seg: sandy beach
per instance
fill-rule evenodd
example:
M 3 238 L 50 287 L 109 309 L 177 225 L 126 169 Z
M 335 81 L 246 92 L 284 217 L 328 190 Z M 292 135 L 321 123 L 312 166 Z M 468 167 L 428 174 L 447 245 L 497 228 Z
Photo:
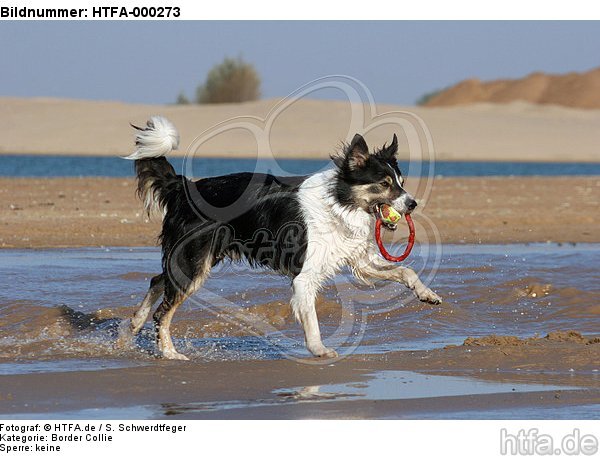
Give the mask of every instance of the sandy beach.
M 436 242 L 435 226 L 442 243 L 482 243 L 553 242 L 600 242 L 598 203 L 600 199 L 600 179 L 596 177 L 488 177 L 484 178 L 436 178 L 428 200 L 420 200 L 420 207 L 413 218 L 417 224 L 417 240 L 426 243 Z M 160 221 L 147 219 L 143 211 L 141 202 L 136 198 L 134 178 L 87 178 L 25 179 L 0 178 L 0 193 L 3 203 L 0 207 L 0 246 L 4 248 L 31 248 L 97 246 L 154 246 L 160 230 Z M 408 179 L 407 189 L 417 192 L 418 182 Z M 397 236 L 405 234 L 401 226 Z
M 255 138 L 246 131 L 228 129 L 194 150 L 194 156 L 327 158 L 344 139 L 349 140 L 357 132 L 364 132 L 368 143 L 373 147 L 389 142 L 394 132 L 399 135 L 400 158 L 409 159 L 408 133 L 420 135 L 422 144 L 426 144 L 422 128 L 412 114 L 422 119 L 432 138 L 436 160 L 562 161 L 599 161 L 598 146 L 600 142 L 600 109 L 585 110 L 549 105 L 543 106 L 521 102 L 505 104 L 480 104 L 453 107 L 426 107 L 383 105 L 370 106 L 352 105 L 346 102 L 303 99 L 291 103 L 277 99 L 235 104 L 203 105 L 138 105 L 119 102 L 0 97 L 0 153 L 10 153 L 124 156 L 131 152 L 133 132 L 128 123 L 143 125 L 150 116 L 160 114 L 174 122 L 181 134 L 180 154 L 184 154 L 192 142 L 206 130 L 222 122 L 237 118 L 236 122 L 249 121 L 263 130 L 263 118 L 272 121 L 268 130 L 269 147 L 258 147 Z M 371 129 L 375 115 L 392 112 L 392 118 L 404 121 L 404 127 L 392 124 Z M 413 146 L 410 159 L 430 158 L 431 151 L 425 149 L 421 155 Z

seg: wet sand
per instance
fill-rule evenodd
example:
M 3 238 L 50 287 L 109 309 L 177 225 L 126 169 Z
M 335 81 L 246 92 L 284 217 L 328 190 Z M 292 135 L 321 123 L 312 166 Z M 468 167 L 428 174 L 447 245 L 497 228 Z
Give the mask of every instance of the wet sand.
M 54 414 L 93 409 L 106 409 L 106 417 L 126 415 L 165 418 L 360 418 L 415 417 L 453 412 L 461 412 L 475 417 L 482 411 L 519 418 L 520 410 L 538 409 L 538 418 L 545 418 L 544 408 L 571 408 L 572 417 L 578 416 L 576 406 L 599 406 L 600 396 L 597 368 L 600 357 L 600 343 L 583 344 L 574 341 L 542 338 L 519 346 L 459 346 L 427 351 L 399 352 L 376 355 L 352 356 L 331 364 L 302 364 L 286 360 L 272 360 L 217 362 L 179 362 L 156 360 L 145 365 L 92 371 L 54 372 L 20 375 L 0 375 L 0 415 L 27 414 Z M 319 387 L 325 385 L 354 385 L 357 390 L 368 387 L 369 378 L 384 371 L 414 371 L 439 376 L 469 376 L 474 379 L 511 384 L 501 393 L 479 394 L 476 388 L 463 390 L 463 394 L 449 394 L 445 390 L 422 392 L 422 396 L 402 398 L 402 376 L 395 383 L 399 399 L 379 400 L 368 397 L 345 398 L 342 388 L 340 393 L 319 394 Z M 536 393 L 532 385 L 556 385 Z M 564 375 L 571 370 L 578 375 Z
M 600 177 L 487 177 L 483 178 L 436 178 L 432 192 L 427 200 L 422 200 L 422 189 L 417 190 L 417 181 L 408 180 L 407 188 L 421 197 L 420 207 L 413 217 L 417 226 L 417 242 L 434 243 L 436 236 L 427 219 L 436 227 L 442 243 L 474 243 L 561 242 L 600 242 L 599 221 Z M 159 222 L 147 220 L 143 212 L 141 203 L 134 195 L 135 179 L 107 178 L 63 178 L 47 179 L 25 178 L 0 178 L 0 248 L 30 248 L 96 246 L 154 246 L 160 227 Z M 404 234 L 402 226 L 397 233 Z

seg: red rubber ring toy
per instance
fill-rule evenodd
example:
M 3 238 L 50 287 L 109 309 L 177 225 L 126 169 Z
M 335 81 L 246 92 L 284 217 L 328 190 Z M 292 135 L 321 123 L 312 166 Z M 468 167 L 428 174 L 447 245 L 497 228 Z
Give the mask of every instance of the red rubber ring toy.
M 393 262 L 400 262 L 407 258 L 411 252 L 414 245 L 415 237 L 415 231 L 414 224 L 410 215 L 409 214 L 405 214 L 406 221 L 409 229 L 409 233 L 408 242 L 405 250 L 402 255 L 398 256 L 393 256 L 386 250 L 382 240 L 381 233 L 381 229 L 383 222 L 379 217 L 376 221 L 375 234 L 375 238 L 381 254 L 387 260 Z

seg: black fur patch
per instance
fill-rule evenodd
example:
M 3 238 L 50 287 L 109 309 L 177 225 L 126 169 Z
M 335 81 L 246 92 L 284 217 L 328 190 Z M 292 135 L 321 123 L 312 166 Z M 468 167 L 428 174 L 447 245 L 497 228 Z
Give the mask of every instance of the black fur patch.
M 209 255 L 213 266 L 224 259 L 240 260 L 245 259 L 252 266 L 263 266 L 293 277 L 300 273 L 303 266 L 306 248 L 306 228 L 297 197 L 297 190 L 306 177 L 278 177 L 266 174 L 240 173 L 204 179 L 193 182 L 181 176 L 163 176 L 157 185 L 160 202 L 166 209 L 160 238 L 163 251 L 163 269 L 168 270 L 170 261 L 175 261 L 179 270 L 193 280 L 199 266 Z M 184 258 L 172 258 L 171 253 L 176 245 L 187 236 Z
M 355 194 L 352 189 L 353 186 L 373 184 L 368 189 L 373 193 L 381 193 L 381 203 L 390 203 L 392 199 L 400 197 L 406 191 L 397 183 L 395 173 L 401 176 L 396 157 L 398 146 L 396 134 L 389 146 L 385 145 L 373 153 L 369 153 L 363 137 L 357 134 L 349 145 L 345 146 L 341 154 L 331 157 L 338 168 L 336 180 L 333 190 L 334 196 L 340 204 L 352 207 L 359 207 Z M 386 180 L 386 176 L 391 177 L 391 188 L 380 186 L 382 182 Z M 358 161 L 356 159 L 357 154 L 364 158 Z M 367 157 L 363 155 L 366 149 Z

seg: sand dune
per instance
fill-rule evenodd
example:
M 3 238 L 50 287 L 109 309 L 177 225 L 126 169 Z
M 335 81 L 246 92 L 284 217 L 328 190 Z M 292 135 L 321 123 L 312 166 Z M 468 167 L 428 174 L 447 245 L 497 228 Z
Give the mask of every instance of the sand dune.
M 587 72 L 581 73 L 572 72 L 564 75 L 554 75 L 536 72 L 520 79 L 507 79 L 484 82 L 477 79 L 469 79 L 461 82 L 445 90 L 428 100 L 427 107 L 463 105 L 482 102 L 501 103 L 506 103 L 514 101 L 524 101 L 532 103 L 557 105 L 577 108 L 592 109 L 600 109 L 600 67 Z
M 376 113 L 367 112 L 365 120 L 355 116 L 351 127 L 352 114 L 363 113 L 362 106 L 335 101 L 322 101 L 303 99 L 292 104 L 274 119 L 268 145 L 264 143 L 259 147 L 251 134 L 242 130 L 229 130 L 206 143 L 196 151 L 199 156 L 268 156 L 271 150 L 276 157 L 325 158 L 343 141 L 370 124 L 372 115 L 398 110 L 411 112 L 421 117 L 432 134 L 437 160 L 596 161 L 600 158 L 597 147 L 600 142 L 600 110 L 581 110 L 562 107 L 534 105 L 522 102 L 501 105 L 487 104 L 437 108 L 378 105 Z M 127 155 L 132 147 L 132 132 L 128 122 L 142 124 L 152 114 L 163 114 L 175 122 L 182 134 L 181 155 L 185 152 L 196 137 L 216 124 L 238 116 L 265 118 L 280 100 L 264 100 L 250 103 L 195 106 L 148 105 L 56 99 L 38 99 L 0 98 L 0 153 Z M 408 139 L 399 126 L 388 125 L 366 132 L 367 141 L 376 145 L 390 140 L 392 132 L 399 132 L 403 158 L 409 158 Z M 245 118 L 245 122 L 262 128 L 261 120 Z M 418 158 L 413 147 L 410 158 Z

